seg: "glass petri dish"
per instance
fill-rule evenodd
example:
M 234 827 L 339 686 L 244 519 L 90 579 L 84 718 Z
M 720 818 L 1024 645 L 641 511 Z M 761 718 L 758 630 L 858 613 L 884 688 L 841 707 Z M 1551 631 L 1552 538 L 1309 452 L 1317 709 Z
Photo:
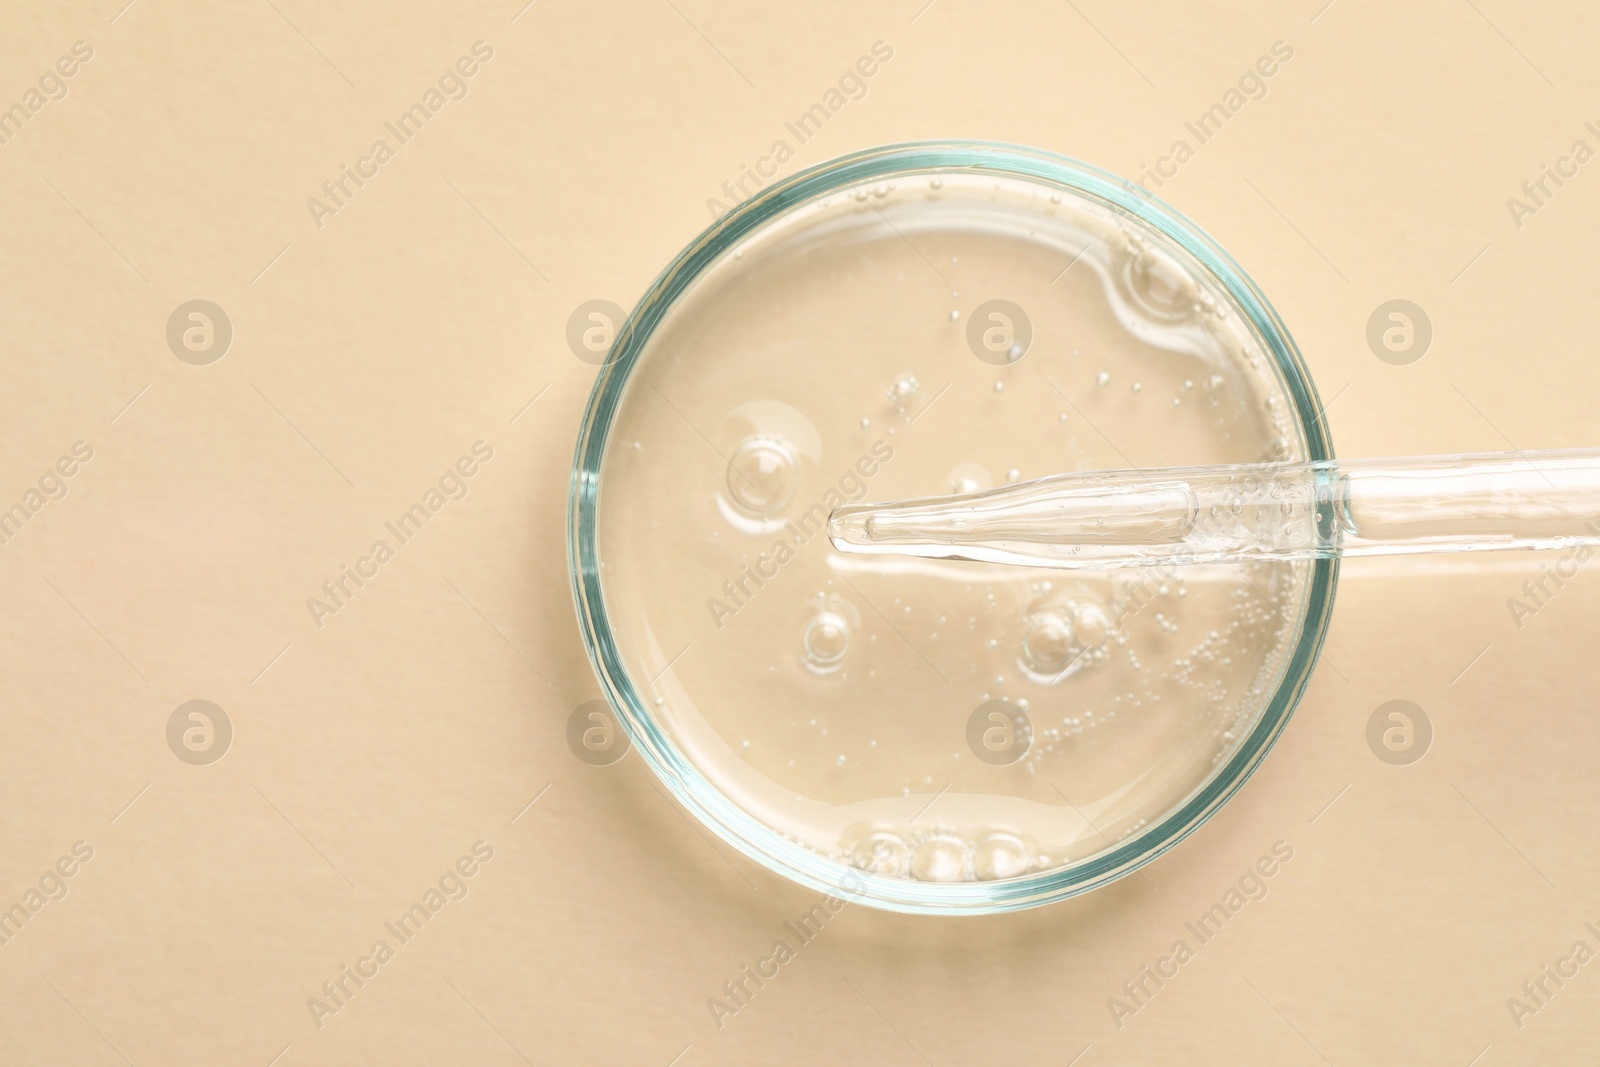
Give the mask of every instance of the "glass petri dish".
M 1126 875 L 1180 842 L 1238 790 L 1280 734 L 1308 682 L 1331 613 L 1336 560 L 1114 571 L 1087 577 L 970 562 L 848 556 L 833 551 L 823 531 L 829 511 L 844 501 L 926 496 L 1077 469 L 1332 458 L 1312 383 L 1282 322 L 1244 272 L 1194 224 L 1138 187 L 1085 164 L 1038 150 L 980 141 L 885 146 L 829 162 L 773 186 L 718 220 L 671 263 L 630 313 L 598 375 L 578 437 L 569 502 L 569 563 L 584 642 L 605 694 L 644 760 L 692 815 L 745 855 L 804 885 L 901 912 L 978 914 L 1031 907 L 1084 892 Z

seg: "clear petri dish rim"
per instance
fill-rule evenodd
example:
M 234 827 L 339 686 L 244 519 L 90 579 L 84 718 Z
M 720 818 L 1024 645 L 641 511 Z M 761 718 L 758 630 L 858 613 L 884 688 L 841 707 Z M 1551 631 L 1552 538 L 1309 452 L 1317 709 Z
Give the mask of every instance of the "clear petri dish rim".
M 890 878 L 858 870 L 797 845 L 744 811 L 687 761 L 658 724 L 629 676 L 609 622 L 599 571 L 598 522 L 602 468 L 610 431 L 633 369 L 667 310 L 708 268 L 771 220 L 800 205 L 862 183 L 918 174 L 959 171 L 1016 177 L 1050 185 L 1134 217 L 1186 251 L 1225 289 L 1280 373 L 1310 460 L 1334 458 L 1317 394 L 1292 337 L 1266 298 L 1234 260 L 1193 222 L 1142 188 L 1099 168 L 1055 153 L 998 142 L 965 140 L 903 143 L 872 148 L 819 164 L 765 189 L 709 226 L 659 274 L 619 329 L 594 384 L 577 438 L 568 497 L 568 562 L 574 600 L 586 650 L 605 696 L 641 757 L 680 803 L 728 844 L 772 871 L 827 894 L 886 910 L 922 914 L 988 914 L 1026 909 L 1081 894 L 1125 876 L 1171 849 L 1211 817 L 1244 784 L 1276 742 L 1305 691 L 1325 637 L 1332 610 L 1339 561 L 1326 559 L 1312 562 L 1295 641 L 1285 659 L 1283 676 L 1249 734 L 1205 782 L 1159 820 L 1100 853 L 1060 867 L 1004 881 L 944 883 Z

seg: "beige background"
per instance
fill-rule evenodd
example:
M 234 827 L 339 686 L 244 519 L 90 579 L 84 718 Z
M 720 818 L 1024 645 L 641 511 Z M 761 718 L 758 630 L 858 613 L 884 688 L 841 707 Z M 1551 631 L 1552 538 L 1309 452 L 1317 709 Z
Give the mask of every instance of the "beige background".
M 709 218 L 705 203 L 879 39 L 895 57 L 785 172 L 871 144 L 943 135 L 1016 140 L 1136 174 L 1279 39 L 1295 57 L 1162 191 L 1235 254 L 1277 305 L 1309 358 L 1343 455 L 1600 445 L 1594 410 L 1600 163 L 1591 163 L 1519 229 L 1504 202 L 1600 118 L 1600 15 L 1578 2 L 1530 8 L 1500 0 L 1187 4 L 810 3 L 759 8 L 720 0 L 404 5 L 102 0 L 8 10 L 0 40 L 0 102 L 15 102 L 78 39 L 95 55 L 0 153 L 5 368 L 0 436 L 0 507 L 11 505 L 79 439 L 95 456 L 1 551 L 0 907 L 16 902 L 80 839 L 95 855 L 0 952 L 0 1060 L 7 1064 L 868 1063 L 1576 1063 L 1595 1056 L 1600 963 L 1591 963 L 1518 1029 L 1505 1001 L 1600 922 L 1596 689 L 1600 579 L 1587 567 L 1519 630 L 1505 603 L 1552 556 L 1348 565 L 1325 661 L 1276 753 L 1220 816 L 1145 873 L 1089 897 L 1016 916 L 946 921 L 848 909 L 719 1031 L 705 1004 L 815 898 L 733 855 L 670 805 L 635 754 L 603 770 L 579 763 L 563 741 L 571 709 L 598 694 L 573 623 L 562 525 L 571 443 L 594 371 L 565 348 L 568 313 L 593 297 L 627 305 Z M 1270 888 L 1119 1030 L 1106 1003 L 1279 839 L 1296 851 Z M 480 438 L 495 458 L 321 630 L 304 604 Z M 319 230 L 304 204 L 479 39 L 495 54 L 437 117 Z M 479 839 L 495 856 L 427 927 L 319 1029 L 306 1004 Z M 1427 309 L 1436 339 L 1415 366 L 1382 364 L 1363 340 L 1372 309 L 1401 296 Z M 1426 708 L 1436 737 L 1421 763 L 1391 768 L 1366 747 L 1367 716 L 1394 697 Z M 167 316 L 194 297 L 223 306 L 236 334 L 221 362 L 191 367 L 166 347 Z M 167 718 L 194 697 L 225 708 L 236 735 L 220 763 L 186 766 L 166 747 Z

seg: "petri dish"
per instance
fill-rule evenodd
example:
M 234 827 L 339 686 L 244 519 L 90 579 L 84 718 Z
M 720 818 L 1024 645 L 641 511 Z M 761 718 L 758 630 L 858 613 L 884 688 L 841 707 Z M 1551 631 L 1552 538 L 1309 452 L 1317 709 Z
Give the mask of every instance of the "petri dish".
M 716 221 L 668 266 L 628 317 L 599 372 L 578 437 L 569 502 L 569 564 L 582 632 L 601 686 L 643 759 L 691 814 L 744 855 L 800 883 L 891 911 L 978 914 L 1036 906 L 1106 885 L 1175 846 L 1238 790 L 1278 737 L 1306 686 L 1331 613 L 1336 559 L 1114 570 L 1085 576 L 968 561 L 851 556 L 834 551 L 823 531 L 832 508 L 847 502 L 939 495 L 1070 470 L 1331 459 L 1314 389 L 1288 332 L 1254 283 L 1201 229 L 1140 188 L 1085 164 L 1035 149 L 977 141 L 887 145 L 829 162 L 774 185 Z

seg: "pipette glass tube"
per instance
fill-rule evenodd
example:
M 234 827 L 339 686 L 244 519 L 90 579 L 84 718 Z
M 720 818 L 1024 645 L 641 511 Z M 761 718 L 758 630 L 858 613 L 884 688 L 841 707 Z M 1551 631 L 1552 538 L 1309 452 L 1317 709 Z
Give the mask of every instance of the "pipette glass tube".
M 1600 449 L 1369 460 L 1137 469 L 1064 474 L 984 491 L 940 497 L 842 506 L 833 511 L 828 532 L 840 552 L 954 559 L 1067 569 L 1163 564 L 1189 564 L 1508 549 L 1543 549 L 1600 542 Z

